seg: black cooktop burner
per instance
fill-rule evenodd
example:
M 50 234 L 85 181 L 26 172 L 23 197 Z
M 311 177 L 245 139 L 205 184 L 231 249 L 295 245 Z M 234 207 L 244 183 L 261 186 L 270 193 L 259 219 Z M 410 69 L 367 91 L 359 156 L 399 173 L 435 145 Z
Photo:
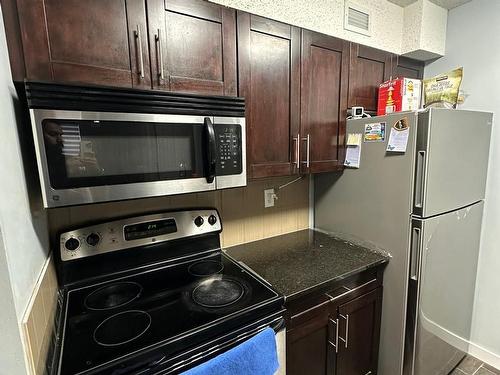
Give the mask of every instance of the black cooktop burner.
M 209 276 L 220 273 L 224 268 L 222 263 L 218 261 L 212 260 L 202 260 L 192 264 L 188 267 L 188 271 L 191 275 L 196 276 Z
M 201 306 L 215 308 L 228 306 L 238 301 L 244 295 L 244 288 L 238 281 L 224 278 L 218 278 L 214 279 L 209 279 L 202 282 L 193 290 L 192 295 L 193 301 Z
M 118 282 L 105 286 L 94 291 L 86 297 L 84 303 L 87 308 L 93 310 L 107 310 L 123 306 L 133 301 L 139 297 L 142 291 L 142 288 L 140 284 L 133 282 Z
M 107 318 L 101 323 L 96 328 L 93 335 L 94 339 L 99 345 L 106 346 L 116 346 L 128 343 L 138 338 L 148 330 L 151 324 L 151 316 L 146 312 L 138 310 L 131 310 L 118 313 Z

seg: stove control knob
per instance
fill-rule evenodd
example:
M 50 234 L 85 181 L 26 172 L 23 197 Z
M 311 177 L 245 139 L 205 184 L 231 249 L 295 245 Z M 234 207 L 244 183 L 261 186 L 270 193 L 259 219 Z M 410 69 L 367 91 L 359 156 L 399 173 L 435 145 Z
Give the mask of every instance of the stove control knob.
M 79 248 L 80 244 L 80 242 L 78 239 L 74 238 L 69 238 L 65 243 L 65 248 L 70 251 L 73 251 Z
M 86 240 L 87 244 L 93 246 L 95 246 L 99 243 L 100 239 L 99 235 L 95 233 L 91 233 L 87 236 Z
M 194 219 L 195 226 L 199 227 L 204 223 L 204 219 L 200 216 L 199 216 Z
M 208 217 L 208 221 L 210 225 L 214 225 L 217 221 L 217 219 L 215 215 L 211 215 Z

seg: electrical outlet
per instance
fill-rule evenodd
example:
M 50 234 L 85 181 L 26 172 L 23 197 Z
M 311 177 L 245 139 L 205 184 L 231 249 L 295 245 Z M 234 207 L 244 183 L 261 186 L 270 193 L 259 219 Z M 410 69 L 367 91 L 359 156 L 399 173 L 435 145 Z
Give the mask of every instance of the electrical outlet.
M 266 208 L 275 206 L 274 205 L 274 201 L 276 197 L 274 189 L 267 189 L 265 190 L 264 191 L 264 207 Z

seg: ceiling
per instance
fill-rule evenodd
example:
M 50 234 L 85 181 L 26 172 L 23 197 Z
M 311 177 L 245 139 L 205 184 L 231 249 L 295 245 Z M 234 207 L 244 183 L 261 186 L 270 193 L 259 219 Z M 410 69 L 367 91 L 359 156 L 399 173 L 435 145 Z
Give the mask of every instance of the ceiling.
M 471 1 L 472 0 L 429 0 L 432 2 L 446 9 L 451 9 Z M 387 0 L 398 5 L 404 7 L 417 1 L 418 0 Z

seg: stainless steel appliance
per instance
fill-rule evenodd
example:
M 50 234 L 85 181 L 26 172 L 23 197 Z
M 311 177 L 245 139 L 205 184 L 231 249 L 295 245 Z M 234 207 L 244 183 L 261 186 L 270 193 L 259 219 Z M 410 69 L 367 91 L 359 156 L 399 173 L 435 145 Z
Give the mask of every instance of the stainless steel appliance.
M 420 112 L 406 112 L 347 122 L 347 134 L 356 133 L 364 135 L 374 123 L 384 125 L 386 131 L 375 141 L 361 141 L 360 169 L 346 169 L 342 174 L 317 176 L 315 180 L 315 226 L 319 229 L 366 241 L 389 252 L 392 257 L 385 272 L 379 372 L 384 375 L 411 374 L 418 375 L 447 374 L 462 357 L 469 345 L 479 243 L 488 160 L 492 117 L 491 113 L 440 109 L 430 109 Z M 398 153 L 386 151 L 392 127 L 399 129 L 404 122 L 409 125 L 407 151 Z
M 263 279 L 221 251 L 219 237 L 222 227 L 218 213 L 214 208 L 185 211 L 165 212 L 121 219 L 70 230 L 61 234 L 59 248 L 54 252 L 60 285 L 60 323 L 52 373 L 61 375 L 74 374 L 118 374 L 127 375 L 177 374 L 220 354 L 269 327 L 275 330 L 281 375 L 285 373 L 285 340 L 283 300 Z
M 240 98 L 216 97 L 160 92 L 85 86 L 71 86 L 46 83 L 26 82 L 26 93 L 31 117 L 44 204 L 46 208 L 53 207 L 221 189 L 246 185 L 246 163 L 245 112 L 244 101 Z

